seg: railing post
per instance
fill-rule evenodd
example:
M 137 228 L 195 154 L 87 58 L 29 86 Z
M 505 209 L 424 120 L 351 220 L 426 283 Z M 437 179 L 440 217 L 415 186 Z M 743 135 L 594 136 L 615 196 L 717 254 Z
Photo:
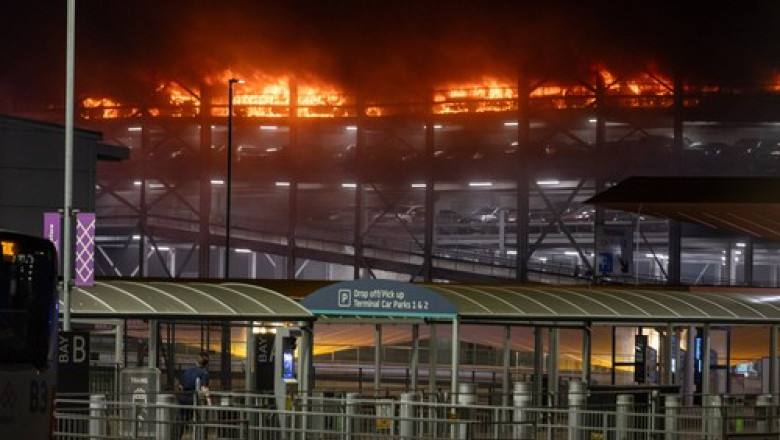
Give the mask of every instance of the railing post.
M 345 419 L 345 440 L 350 440 L 353 438 L 354 424 L 354 417 L 357 413 L 357 407 L 358 403 L 357 401 L 360 394 L 352 392 L 346 394 Z
M 680 397 L 677 395 L 666 395 L 664 398 L 664 411 L 665 415 L 664 422 L 664 440 L 677 440 L 678 434 L 678 419 L 680 411 Z
M 704 421 L 706 425 L 706 436 L 708 439 L 715 440 L 722 439 L 722 433 L 723 427 L 721 409 L 721 397 L 718 395 L 707 395 L 702 397 L 705 403 L 704 410 Z
M 401 439 L 408 440 L 414 439 L 416 435 L 415 430 L 415 403 L 417 399 L 417 393 L 407 392 L 400 395 L 399 415 L 400 419 L 399 424 L 399 435 Z
M 634 397 L 633 395 L 625 394 L 618 394 L 616 404 L 616 440 L 627 440 L 630 438 L 629 433 L 630 424 L 629 413 L 633 411 Z
M 513 438 L 520 440 L 529 440 L 534 438 L 533 427 L 531 424 L 531 413 L 528 409 L 532 404 L 532 384 L 528 382 L 519 382 L 514 384 L 513 402 L 514 406 L 513 423 Z
M 157 423 L 155 431 L 157 439 L 173 439 L 173 433 L 177 431 L 174 429 L 177 419 L 175 412 L 175 408 L 171 407 L 177 403 L 174 394 L 158 394 L 157 399 L 157 412 L 156 421 Z
M 459 418 L 461 420 L 459 424 L 458 435 L 458 440 L 465 440 L 469 438 L 469 420 L 471 416 L 469 407 L 467 406 L 476 404 L 476 385 L 473 383 L 460 383 L 458 389 L 459 392 L 457 398 L 458 406 L 462 406 L 465 408 L 458 408 Z
M 90 398 L 89 406 L 90 410 L 89 417 L 89 433 L 91 440 L 97 440 L 103 438 L 107 435 L 107 413 L 106 396 L 102 394 L 92 394 Z
M 568 403 L 568 440 L 580 440 L 582 437 L 582 410 L 585 408 L 586 394 L 585 384 L 578 380 L 572 380 L 569 382 Z

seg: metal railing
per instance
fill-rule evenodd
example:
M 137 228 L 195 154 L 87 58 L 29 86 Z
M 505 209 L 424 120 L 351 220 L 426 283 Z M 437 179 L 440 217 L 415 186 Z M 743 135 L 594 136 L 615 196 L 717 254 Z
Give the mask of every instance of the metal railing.
M 143 439 L 208 440 L 216 439 L 255 440 L 366 440 L 370 439 L 411 440 L 674 440 L 749 438 L 780 438 L 780 418 L 770 396 L 761 396 L 751 404 L 738 400 L 725 400 L 718 396 L 705 396 L 702 406 L 679 406 L 679 396 L 659 400 L 659 404 L 634 404 L 632 395 L 619 395 L 613 408 L 590 408 L 583 401 L 564 407 L 540 407 L 524 405 L 521 400 L 515 400 L 515 406 L 476 405 L 461 396 L 445 402 L 438 396 L 425 396 L 419 393 L 404 393 L 398 398 L 364 398 L 354 393 L 331 397 L 320 394 L 311 396 L 288 396 L 283 408 L 276 408 L 276 396 L 236 393 L 213 393 L 213 405 L 178 405 L 173 395 L 160 393 L 153 397 L 155 402 L 107 401 L 104 395 L 93 395 L 88 399 L 58 399 L 55 412 L 57 440 L 85 439 L 96 440 Z

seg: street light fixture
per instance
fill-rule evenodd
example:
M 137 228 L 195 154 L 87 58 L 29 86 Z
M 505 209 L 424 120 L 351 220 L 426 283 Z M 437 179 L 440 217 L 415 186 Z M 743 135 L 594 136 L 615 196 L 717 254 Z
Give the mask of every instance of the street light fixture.
M 225 257 L 224 278 L 228 280 L 230 269 L 230 240 L 231 218 L 231 202 L 232 180 L 232 136 L 233 114 L 233 105 L 234 85 L 237 83 L 245 83 L 243 79 L 230 78 L 228 81 L 228 112 L 227 135 L 227 165 L 226 188 L 226 202 L 225 225 Z

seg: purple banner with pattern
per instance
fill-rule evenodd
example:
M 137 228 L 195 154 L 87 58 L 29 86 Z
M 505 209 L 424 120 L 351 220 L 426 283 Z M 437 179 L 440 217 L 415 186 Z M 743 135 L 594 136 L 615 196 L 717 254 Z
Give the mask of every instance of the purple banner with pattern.
M 60 253 L 61 227 L 61 214 L 58 212 L 46 212 L 44 215 L 44 219 L 43 236 L 54 244 L 54 245 L 59 256 Z
M 75 282 L 75 286 L 92 286 L 94 283 L 94 251 L 95 229 L 95 213 L 77 213 L 76 235 Z

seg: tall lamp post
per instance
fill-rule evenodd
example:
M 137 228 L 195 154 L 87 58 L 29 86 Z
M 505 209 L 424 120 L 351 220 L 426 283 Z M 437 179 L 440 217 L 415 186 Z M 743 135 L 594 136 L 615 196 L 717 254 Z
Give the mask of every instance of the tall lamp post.
M 227 135 L 227 165 L 226 188 L 225 238 L 224 278 L 228 280 L 230 271 L 230 254 L 231 208 L 232 176 L 232 136 L 233 114 L 233 105 L 234 85 L 237 83 L 244 83 L 243 79 L 230 78 L 228 81 L 228 112 Z

